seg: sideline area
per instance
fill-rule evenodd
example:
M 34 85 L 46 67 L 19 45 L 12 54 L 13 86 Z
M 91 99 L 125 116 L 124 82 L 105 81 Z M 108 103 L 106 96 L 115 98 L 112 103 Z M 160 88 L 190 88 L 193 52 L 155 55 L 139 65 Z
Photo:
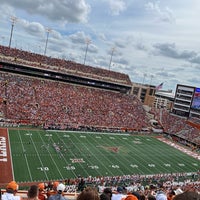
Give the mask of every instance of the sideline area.
M 0 128 L 0 167 L 1 171 L 0 176 L 0 185 L 4 185 L 13 180 L 13 174 L 11 156 L 9 141 L 9 138 L 8 133 L 6 128 Z

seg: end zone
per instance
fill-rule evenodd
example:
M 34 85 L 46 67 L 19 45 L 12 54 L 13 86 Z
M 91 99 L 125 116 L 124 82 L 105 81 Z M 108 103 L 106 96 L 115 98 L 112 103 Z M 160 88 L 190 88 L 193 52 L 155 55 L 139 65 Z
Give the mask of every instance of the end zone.
M 11 159 L 11 155 L 9 142 L 8 129 L 4 128 L 0 128 L 0 167 L 1 171 L 0 176 L 0 185 L 3 185 L 13 180 L 12 164 Z

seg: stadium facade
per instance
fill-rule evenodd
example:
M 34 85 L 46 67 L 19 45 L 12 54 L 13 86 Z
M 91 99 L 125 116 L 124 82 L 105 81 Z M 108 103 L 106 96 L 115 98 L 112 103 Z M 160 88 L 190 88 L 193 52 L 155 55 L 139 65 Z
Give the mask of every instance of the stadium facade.
M 174 114 L 189 118 L 193 117 L 195 118 L 199 118 L 200 116 L 200 88 L 195 87 L 191 86 L 184 85 L 178 84 L 176 90 L 175 96 L 173 109 L 172 111 Z

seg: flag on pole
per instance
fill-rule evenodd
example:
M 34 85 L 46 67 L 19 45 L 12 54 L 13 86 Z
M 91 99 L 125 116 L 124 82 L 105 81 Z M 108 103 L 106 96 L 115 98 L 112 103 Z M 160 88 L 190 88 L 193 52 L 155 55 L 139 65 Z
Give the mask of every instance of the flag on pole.
M 157 86 L 156 85 L 156 90 L 158 90 L 162 89 L 164 82 L 162 82 L 162 83 Z

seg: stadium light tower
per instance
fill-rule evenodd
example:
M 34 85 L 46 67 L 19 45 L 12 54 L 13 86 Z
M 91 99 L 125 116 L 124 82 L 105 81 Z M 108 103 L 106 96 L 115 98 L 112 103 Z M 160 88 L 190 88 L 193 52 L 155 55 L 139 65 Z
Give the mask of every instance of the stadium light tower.
M 12 39 L 13 32 L 14 26 L 17 20 L 17 17 L 13 16 L 10 17 L 11 23 L 11 30 L 9 44 L 9 49 L 11 47 Z
M 89 44 L 91 43 L 91 40 L 87 38 L 85 42 L 86 42 L 86 47 L 84 61 L 84 66 L 85 64 L 86 58 Z
M 46 55 L 47 48 L 49 36 L 49 34 L 52 30 L 50 28 L 46 28 L 47 35 L 46 40 L 45 48 L 44 51 L 44 55 Z
M 111 56 L 109 66 L 109 72 L 110 70 L 111 65 L 112 61 L 112 58 L 115 50 L 116 50 L 114 46 L 111 50 Z
M 145 74 L 144 72 L 143 80 L 142 84 L 144 84 L 145 80 L 145 79 L 147 76 L 146 72 Z
M 151 75 L 150 78 L 150 86 L 152 84 L 152 80 L 154 77 L 154 75 Z

